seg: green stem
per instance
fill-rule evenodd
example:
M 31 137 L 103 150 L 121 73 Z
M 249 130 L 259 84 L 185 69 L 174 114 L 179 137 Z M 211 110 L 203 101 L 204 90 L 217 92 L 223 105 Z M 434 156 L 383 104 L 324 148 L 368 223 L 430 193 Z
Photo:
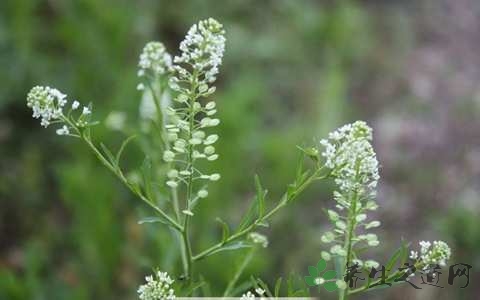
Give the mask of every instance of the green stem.
M 324 179 L 327 175 L 322 177 L 318 177 L 318 175 L 322 169 L 319 169 L 300 185 L 297 188 L 294 193 L 289 194 L 287 193 L 284 194 L 281 199 L 275 207 L 270 211 L 262 217 L 258 219 L 253 223 L 242 230 L 232 235 L 222 242 L 218 243 L 211 247 L 203 251 L 197 255 L 193 256 L 193 260 L 196 261 L 200 260 L 208 256 L 212 253 L 220 249 L 225 245 L 234 241 L 244 236 L 250 232 L 260 224 L 265 221 L 266 221 L 289 202 L 293 200 L 307 187 L 315 180 Z
M 353 196 L 352 195 L 351 207 L 349 211 L 347 225 L 347 235 L 346 233 L 343 249 L 347 249 L 347 251 L 345 263 L 342 267 L 342 274 L 346 274 L 346 268 L 349 266 L 352 259 L 352 240 L 354 232 L 356 225 L 356 209 L 358 198 L 358 194 L 355 192 Z M 347 300 L 348 296 L 348 285 L 346 289 L 340 291 L 339 296 L 339 300 Z
M 165 123 L 163 113 L 161 106 L 161 98 L 157 94 L 150 80 L 148 80 L 148 86 L 152 95 L 154 102 L 157 114 L 157 125 L 160 129 L 160 134 L 165 150 L 170 150 L 170 145 L 167 139 L 167 133 L 165 129 Z M 181 258 L 183 268 L 186 275 L 188 274 L 190 269 L 188 260 L 188 256 L 186 247 L 186 243 L 184 241 L 184 232 L 177 232 L 177 239 L 179 243 L 180 248 Z M 176 187 L 171 187 L 170 189 L 171 193 L 172 205 L 178 223 L 181 221 L 181 216 L 180 212 L 178 196 L 178 192 Z M 163 93 L 164 91 L 164 83 L 163 86 L 160 82 L 160 92 Z M 172 169 L 172 163 L 168 163 L 168 169 Z
M 99 160 L 126 185 L 129 189 L 143 201 L 155 210 L 174 228 L 179 231 L 183 230 L 182 226 L 179 224 L 161 209 L 155 205 L 145 196 L 132 186 L 125 177 L 123 173 L 114 168 L 108 161 L 95 146 L 90 140 L 82 136 L 84 140 L 94 153 Z
M 195 116 L 194 105 L 196 100 L 196 96 L 195 92 L 197 88 L 198 82 L 198 74 L 195 70 L 191 83 L 190 92 L 189 99 L 190 97 L 189 108 L 189 128 L 188 137 L 187 141 L 189 141 L 187 153 L 187 167 L 190 173 L 187 180 L 186 208 L 187 211 L 190 211 L 190 205 L 192 200 L 193 188 L 193 182 L 194 170 L 193 145 L 189 142 L 192 136 L 194 128 L 195 123 Z M 182 236 L 185 249 L 186 260 L 187 264 L 187 272 L 186 276 L 187 280 L 192 278 L 193 270 L 193 256 L 190 238 L 189 235 L 190 214 L 185 214 L 183 226 L 184 230 Z
M 237 269 L 233 277 L 230 281 L 225 291 L 224 292 L 223 297 L 225 297 L 229 296 L 235 286 L 241 275 L 244 271 L 246 267 L 251 261 L 254 255 L 256 249 L 254 246 L 245 256 L 243 259 L 242 263 L 240 265 Z

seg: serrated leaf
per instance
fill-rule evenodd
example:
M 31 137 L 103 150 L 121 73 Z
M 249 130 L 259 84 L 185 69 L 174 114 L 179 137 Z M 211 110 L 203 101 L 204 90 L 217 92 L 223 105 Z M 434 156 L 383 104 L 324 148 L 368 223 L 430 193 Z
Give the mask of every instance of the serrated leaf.
M 121 156 L 124 150 L 131 140 L 132 141 L 135 137 L 136 139 L 136 135 L 132 135 L 124 140 L 121 145 L 117 153 L 115 158 L 117 163 L 118 164 L 119 164 Z

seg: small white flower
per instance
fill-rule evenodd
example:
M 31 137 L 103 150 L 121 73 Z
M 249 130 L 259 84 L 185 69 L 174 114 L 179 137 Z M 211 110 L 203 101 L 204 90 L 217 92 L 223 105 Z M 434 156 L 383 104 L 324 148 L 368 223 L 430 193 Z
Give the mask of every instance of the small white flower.
M 83 106 L 83 109 L 82 113 L 83 115 L 87 115 L 91 114 L 91 112 L 90 108 L 85 106 L 84 108 Z
M 69 132 L 69 128 L 65 125 L 61 128 L 56 130 L 56 134 L 59 135 L 67 135 L 71 132 Z
M 174 289 L 171 286 L 174 282 L 166 272 L 162 272 L 158 271 L 153 275 L 156 277 L 150 276 L 145 277 L 146 284 L 140 286 L 137 291 L 139 295 L 139 299 L 144 300 L 171 300 L 175 299 Z
M 243 300 L 251 300 L 255 299 L 255 295 L 252 292 L 248 291 L 247 293 L 242 295 L 240 299 Z
M 80 105 L 80 103 L 79 102 L 75 100 L 72 104 L 72 110 L 76 110 Z
M 410 259 L 416 260 L 418 257 L 418 253 L 417 251 L 413 251 L 413 249 L 410 253 Z
M 261 288 L 256 288 L 255 291 L 257 294 L 257 295 L 262 296 L 265 292 L 265 290 Z

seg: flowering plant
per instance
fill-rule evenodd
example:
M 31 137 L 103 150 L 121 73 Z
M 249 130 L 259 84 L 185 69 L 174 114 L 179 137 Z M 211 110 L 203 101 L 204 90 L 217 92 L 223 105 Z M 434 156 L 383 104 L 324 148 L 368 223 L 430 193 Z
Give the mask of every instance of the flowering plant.
M 232 228 L 221 219 L 222 235 L 217 243 L 200 251 L 191 243 L 191 219 L 195 217 L 196 208 L 209 198 L 208 186 L 222 179 L 219 173 L 206 171 L 205 165 L 220 158 L 214 145 L 220 140 L 214 128 L 222 122 L 216 116 L 217 104 L 209 98 L 215 93 L 215 84 L 225 49 L 225 30 L 219 22 L 210 18 L 192 26 L 179 46 L 180 54 L 172 57 L 161 42 L 147 43 L 140 56 L 138 75 L 140 81 L 136 89 L 142 92 L 140 111 L 142 126 L 139 134 L 150 138 L 150 145 L 144 148 L 147 156 L 139 176 L 128 175 L 121 166 L 122 153 L 136 135 L 126 138 L 115 154 L 102 143 L 97 144 L 92 137 L 92 129 L 98 122 L 92 121 L 92 106 L 75 101 L 68 104 L 67 96 L 55 88 L 39 86 L 32 88 L 27 97 L 27 106 L 32 109 L 34 118 L 41 119 L 41 126 L 58 125 L 57 134 L 77 138 L 85 142 L 101 163 L 117 177 L 127 188 L 150 208 L 157 215 L 140 222 L 157 222 L 171 228 L 176 234 L 183 273 L 171 277 L 164 271 L 155 271 L 138 290 L 139 299 L 173 299 L 177 295 L 200 295 L 199 287 L 205 279 L 195 266 L 200 261 L 220 252 L 246 248 L 250 249 L 225 289 L 224 297 L 238 294 L 237 282 L 258 248 L 268 247 L 268 238 L 257 231 L 266 226 L 274 214 L 294 201 L 312 182 L 332 178 L 337 187 L 333 195 L 336 209 L 327 209 L 327 216 L 335 228 L 321 235 L 321 242 L 334 244 L 320 255 L 326 261 L 334 259 L 342 274 L 346 273 L 346 267 L 353 263 L 366 267 L 378 267 L 377 261 L 360 259 L 360 249 L 379 245 L 378 237 L 368 231 L 381 225 L 379 220 L 368 221 L 367 213 L 378 208 L 375 199 L 379 164 L 372 146 L 372 129 L 361 121 L 346 125 L 333 132 L 316 147 L 300 148 L 300 158 L 294 179 L 280 199 L 272 205 L 266 203 L 267 192 L 263 187 L 259 178 L 255 177 L 256 196 L 236 228 Z M 410 256 L 418 267 L 425 268 L 435 263 L 443 264 L 450 258 L 450 248 L 443 242 L 421 242 L 420 253 L 412 251 Z M 275 296 L 261 279 L 254 279 L 242 298 L 249 299 L 259 296 Z M 351 291 L 341 277 L 327 279 L 336 281 L 340 299 L 365 290 L 361 288 Z M 126 116 L 116 112 L 110 114 L 106 122 L 111 129 L 120 130 Z M 325 284 L 325 279 L 317 279 L 316 284 Z M 159 191 L 167 193 L 169 197 L 161 197 Z M 400 276 L 401 272 L 389 276 Z M 275 293 L 277 297 L 281 283 Z

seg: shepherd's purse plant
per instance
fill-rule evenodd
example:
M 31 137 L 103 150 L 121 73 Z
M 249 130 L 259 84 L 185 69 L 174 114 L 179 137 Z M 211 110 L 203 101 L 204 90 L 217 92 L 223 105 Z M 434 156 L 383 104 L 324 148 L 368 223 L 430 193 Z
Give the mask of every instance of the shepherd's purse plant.
M 33 86 L 27 97 L 27 105 L 43 127 L 55 126 L 58 135 L 76 138 L 84 142 L 103 165 L 109 170 L 139 199 L 147 205 L 156 216 L 140 221 L 158 223 L 175 231 L 181 264 L 182 274 L 169 275 L 165 270 L 155 269 L 153 275 L 146 276 L 146 283 L 137 288 L 139 299 L 173 299 L 177 296 L 202 295 L 200 287 L 207 281 L 196 267 L 197 262 L 224 251 L 248 248 L 242 263 L 229 281 L 223 296 L 238 295 L 238 280 L 257 249 L 268 246 L 268 239 L 259 232 L 279 210 L 292 203 L 311 184 L 320 180 L 333 180 L 336 188 L 333 194 L 334 208 L 326 210 L 326 217 L 332 222 L 332 229 L 318 238 L 327 245 L 320 255 L 326 261 L 334 260 L 339 275 L 326 281 L 337 283 L 339 299 L 345 299 L 350 295 L 366 291 L 368 286 L 352 289 L 343 278 L 349 266 L 355 265 L 361 268 L 379 268 L 379 263 L 371 259 L 363 259 L 360 252 L 366 248 L 378 246 L 380 242 L 373 230 L 381 225 L 381 221 L 369 219 L 368 213 L 379 208 L 375 200 L 379 174 L 379 165 L 372 144 L 372 129 L 362 120 L 341 127 L 312 147 L 300 148 L 300 157 L 294 179 L 281 198 L 271 205 L 266 202 L 267 191 L 263 188 L 259 178 L 255 177 L 256 196 L 236 228 L 230 228 L 227 222 L 218 219 L 223 231 L 218 242 L 205 249 L 197 249 L 191 234 L 191 221 L 195 216 L 197 207 L 209 199 L 209 186 L 221 180 L 221 173 L 208 171 L 205 166 L 219 158 L 215 145 L 222 139 L 215 129 L 222 121 L 216 117 L 217 105 L 212 99 L 225 48 L 225 29 L 217 20 L 210 18 L 192 26 L 179 47 L 180 53 L 172 57 L 161 42 L 149 42 L 144 47 L 138 62 L 138 89 L 142 95 L 140 103 L 140 124 L 137 134 L 127 137 L 114 154 L 105 144 L 95 142 L 91 132 L 97 123 L 92 117 L 92 106 L 69 100 L 66 95 L 57 89 L 45 86 Z M 422 241 L 420 252 L 412 251 L 409 256 L 416 268 L 424 270 L 435 264 L 444 265 L 451 255 L 450 247 L 442 241 L 428 242 Z M 140 171 L 125 171 L 121 166 L 122 154 L 129 143 L 136 138 L 142 141 L 139 145 L 147 156 Z M 261 279 L 253 279 L 251 285 L 244 288 L 243 298 L 251 299 L 257 296 L 270 297 L 279 295 L 281 280 L 274 294 Z M 119 112 L 112 112 L 105 122 L 112 130 L 123 130 L 126 116 Z M 397 278 L 408 274 L 404 270 L 390 273 L 388 278 Z M 326 284 L 323 278 L 310 278 L 317 285 Z M 402 255 L 405 260 L 406 246 L 402 246 Z

